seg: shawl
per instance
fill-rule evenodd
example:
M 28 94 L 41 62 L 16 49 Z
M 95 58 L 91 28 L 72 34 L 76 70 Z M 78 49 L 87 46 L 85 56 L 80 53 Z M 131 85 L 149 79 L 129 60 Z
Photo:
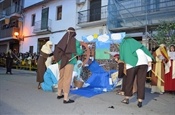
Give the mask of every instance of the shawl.
M 126 64 L 130 64 L 132 66 L 136 66 L 138 59 L 138 57 L 136 51 L 138 49 L 144 50 L 142 51 L 149 56 L 153 59 L 154 59 L 153 57 L 146 47 L 134 39 L 132 38 L 124 38 L 122 42 L 119 47 L 120 60 L 126 63 Z
M 52 53 L 52 50 L 50 46 L 54 44 L 50 41 L 48 41 L 42 46 L 41 50 L 43 53 L 50 54 Z M 47 60 L 45 62 L 46 67 L 49 67 L 47 66 L 51 65 L 52 61 L 52 57 L 47 57 Z
M 52 52 L 52 48 L 51 50 L 50 45 L 52 45 L 54 44 L 50 41 L 48 41 L 42 46 L 41 51 L 47 54 L 53 53 Z
M 55 61 L 57 62 L 61 61 L 60 68 L 60 70 L 68 64 L 70 59 L 71 59 L 72 55 L 72 54 L 76 53 L 76 39 L 74 38 L 76 35 L 75 29 L 71 27 L 69 27 L 67 31 L 60 41 L 58 43 L 56 46 L 53 54 L 54 54 Z

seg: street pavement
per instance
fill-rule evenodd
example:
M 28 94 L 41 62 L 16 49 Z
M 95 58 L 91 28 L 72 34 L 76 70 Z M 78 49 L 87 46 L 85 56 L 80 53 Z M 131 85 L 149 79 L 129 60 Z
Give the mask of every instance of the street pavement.
M 56 92 L 46 92 L 37 89 L 36 75 L 35 71 L 20 70 L 12 69 L 13 75 L 5 74 L 6 71 L 5 68 L 0 67 L 0 115 L 175 115 L 175 94 L 166 93 L 161 95 L 159 94 L 151 94 L 150 91 L 149 85 L 147 85 L 146 92 L 146 97 L 143 103 L 143 107 L 138 109 L 137 105 L 136 94 L 132 97 L 128 105 L 121 103 L 121 100 L 125 97 L 118 95 L 116 95 L 116 91 L 107 92 L 90 98 L 79 96 L 74 94 L 70 94 L 70 98 L 75 100 L 75 102 L 70 104 L 63 104 L 63 99 L 58 100 Z

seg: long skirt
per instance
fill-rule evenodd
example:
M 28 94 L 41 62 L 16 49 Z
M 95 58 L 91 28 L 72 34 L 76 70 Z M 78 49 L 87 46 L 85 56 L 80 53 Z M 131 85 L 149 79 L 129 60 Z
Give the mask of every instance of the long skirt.
M 173 67 L 175 63 L 175 60 L 173 64 L 173 60 L 171 60 L 170 72 L 166 74 L 165 75 L 164 82 L 165 80 L 165 86 L 164 87 L 165 91 L 175 91 L 175 77 L 174 79 L 172 78 L 173 74 L 172 74 L 174 69 L 175 69 L 174 67 L 173 69 Z

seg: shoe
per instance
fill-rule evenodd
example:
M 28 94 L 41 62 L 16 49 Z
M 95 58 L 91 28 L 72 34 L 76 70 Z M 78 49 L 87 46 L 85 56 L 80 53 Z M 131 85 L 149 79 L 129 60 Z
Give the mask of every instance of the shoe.
M 64 95 L 60 95 L 62 96 L 57 96 L 57 99 L 60 99 L 64 97 Z
M 11 75 L 13 74 L 11 73 L 10 73 Z
M 126 98 L 121 101 L 121 102 L 125 104 L 129 104 L 129 99 L 126 99 Z
M 140 108 L 142 107 L 142 102 L 138 102 L 137 106 Z
M 5 73 L 8 74 L 8 72 Z
M 65 104 L 72 103 L 75 101 L 70 99 L 67 101 L 68 100 L 63 100 L 64 105 Z
M 158 93 L 162 95 L 163 93 L 164 92 L 160 92 Z

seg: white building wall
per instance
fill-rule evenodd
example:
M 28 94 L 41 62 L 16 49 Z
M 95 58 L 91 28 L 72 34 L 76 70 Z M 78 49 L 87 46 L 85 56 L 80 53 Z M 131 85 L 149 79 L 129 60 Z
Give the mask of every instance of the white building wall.
M 52 19 L 52 29 L 53 33 L 55 31 L 64 30 L 71 26 L 74 27 L 75 27 L 76 23 L 75 23 L 77 18 L 76 17 L 76 1 L 74 0 L 62 0 L 60 1 L 56 0 L 50 4 L 49 7 L 49 18 Z M 56 20 L 57 6 L 61 6 L 62 4 L 62 19 L 60 20 Z
M 89 0 L 86 0 L 86 2 L 84 5 L 80 5 L 80 6 L 76 4 L 76 0 L 55 0 L 45 4 L 41 5 L 27 9 L 24 13 L 24 24 L 23 31 L 24 37 L 25 35 L 24 41 L 21 42 L 20 47 L 20 52 L 24 53 L 29 51 L 29 47 L 31 46 L 35 47 L 33 48 L 34 52 L 37 52 L 38 37 L 39 38 L 49 37 L 51 41 L 55 44 L 57 44 L 66 32 L 65 30 L 69 27 L 74 27 L 76 30 L 77 34 L 76 38 L 81 41 L 82 36 L 91 35 L 95 33 L 99 34 L 99 30 L 103 29 L 103 33 L 107 33 L 106 26 L 103 25 L 83 28 L 76 26 L 78 18 L 77 17 L 77 13 L 78 11 L 82 11 L 82 9 L 87 10 L 89 2 Z M 41 35 L 37 35 L 33 33 L 33 27 L 31 26 L 31 22 L 32 14 L 36 14 L 36 18 L 35 21 L 40 21 L 41 19 L 42 6 L 43 7 L 49 7 L 49 19 L 53 20 L 52 21 L 52 26 L 51 24 L 52 32 L 51 34 Z M 57 6 L 61 6 L 62 4 L 62 20 L 56 20 Z M 107 0 L 102 0 L 102 6 L 107 5 Z

